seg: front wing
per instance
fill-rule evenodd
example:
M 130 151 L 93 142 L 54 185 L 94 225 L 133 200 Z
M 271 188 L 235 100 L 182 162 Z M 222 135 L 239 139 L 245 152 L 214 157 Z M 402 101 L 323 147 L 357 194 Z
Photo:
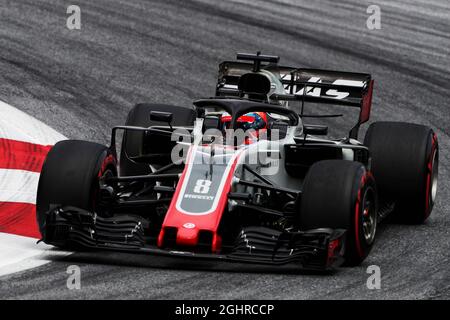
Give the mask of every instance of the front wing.
M 144 253 L 169 256 L 177 256 L 207 260 L 215 260 L 272 265 L 298 264 L 300 269 L 321 271 L 334 269 L 342 264 L 345 245 L 345 230 L 324 228 L 295 232 L 283 231 L 257 226 L 244 227 L 236 237 L 234 245 L 223 253 L 206 253 L 195 248 L 159 248 L 155 245 L 151 245 L 149 239 L 144 232 L 147 222 L 142 217 L 131 215 L 116 215 L 110 218 L 100 217 L 96 213 L 73 207 L 56 207 L 48 212 L 42 234 L 45 243 L 57 246 L 65 246 L 104 250 L 111 250 L 123 252 Z

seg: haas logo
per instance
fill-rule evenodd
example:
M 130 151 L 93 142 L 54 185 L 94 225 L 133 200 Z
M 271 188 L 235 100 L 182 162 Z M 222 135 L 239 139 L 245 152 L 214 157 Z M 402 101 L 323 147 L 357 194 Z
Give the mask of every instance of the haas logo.
M 319 97 L 324 95 L 331 98 L 338 99 L 343 99 L 347 98 L 350 94 L 349 92 L 341 91 L 334 89 L 323 89 L 325 88 L 311 86 L 311 87 L 300 85 L 294 85 L 294 93 L 297 95 L 305 95 Z M 356 87 L 363 87 L 366 83 L 363 81 L 350 80 L 342 79 L 337 79 L 331 84 L 336 85 Z M 322 83 L 322 79 L 319 77 L 311 77 L 305 82 L 312 83 Z M 286 75 L 285 79 L 289 80 L 290 75 Z M 290 86 L 286 87 L 286 91 L 289 91 L 289 87 Z M 321 91 L 326 90 L 324 94 Z

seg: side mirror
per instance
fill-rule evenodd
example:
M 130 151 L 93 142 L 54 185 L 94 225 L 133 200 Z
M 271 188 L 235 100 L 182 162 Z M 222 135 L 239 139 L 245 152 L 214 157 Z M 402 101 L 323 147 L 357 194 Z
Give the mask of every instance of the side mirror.
M 203 128 L 203 132 L 207 131 L 209 129 L 220 129 L 220 118 L 217 116 L 206 116 L 205 118 L 204 116 Z
M 275 121 L 271 124 L 270 129 L 270 135 L 272 138 L 272 134 L 274 130 L 278 130 L 278 138 L 281 139 L 285 138 L 286 136 L 289 125 L 289 124 L 283 121 Z
M 308 125 L 304 124 L 303 127 L 303 133 L 307 135 L 327 135 L 328 133 L 328 128 L 327 126 L 319 125 Z
M 150 120 L 164 122 L 168 123 L 170 126 L 170 122 L 171 124 L 173 118 L 173 114 L 168 112 L 155 111 L 151 111 L 150 114 Z

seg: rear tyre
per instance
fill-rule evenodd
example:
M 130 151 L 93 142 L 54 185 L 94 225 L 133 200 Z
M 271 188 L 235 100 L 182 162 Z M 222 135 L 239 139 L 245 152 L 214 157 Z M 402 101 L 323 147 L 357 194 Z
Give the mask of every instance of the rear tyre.
M 324 160 L 313 164 L 306 175 L 303 187 L 299 220 L 299 226 L 301 230 L 320 228 L 346 229 L 345 253 L 345 263 L 350 266 L 359 265 L 368 255 L 375 240 L 377 221 L 377 192 L 374 179 L 361 163 L 343 160 Z
M 398 221 L 404 223 L 419 224 L 424 222 L 429 216 L 433 208 L 436 199 L 438 175 L 439 151 L 437 137 L 431 128 L 421 125 L 397 122 L 377 122 L 370 125 L 365 137 L 364 144 L 369 148 L 371 155 L 372 170 L 382 199 L 395 202 L 395 211 L 393 217 Z
M 37 221 L 42 237 L 46 242 L 50 241 L 55 245 L 62 247 L 66 246 L 67 235 L 64 230 L 51 230 L 46 227 L 47 213 L 53 205 L 72 206 L 87 210 L 96 210 L 99 187 L 99 178 L 106 174 L 116 175 L 116 161 L 109 149 L 105 146 L 96 143 L 74 140 L 65 140 L 57 143 L 50 151 L 47 156 L 42 169 L 39 181 L 37 193 L 36 207 Z M 52 241 L 53 238 L 56 242 Z
M 150 165 L 143 163 L 137 163 L 130 160 L 126 155 L 137 155 L 142 154 L 146 144 L 150 144 L 148 147 L 153 154 L 160 154 L 164 156 L 160 159 L 155 158 L 156 165 L 168 164 L 170 160 L 171 142 L 163 137 L 156 137 L 147 142 L 144 133 L 136 131 L 127 131 L 123 137 L 120 158 L 120 173 L 122 176 L 145 175 L 151 173 Z M 134 126 L 147 127 L 157 125 L 168 125 L 158 121 L 150 121 L 150 111 L 158 111 L 169 112 L 173 114 L 172 126 L 193 126 L 195 118 L 195 112 L 193 108 L 184 107 L 160 104 L 147 104 L 143 103 L 137 105 L 130 110 L 125 125 L 130 126 Z

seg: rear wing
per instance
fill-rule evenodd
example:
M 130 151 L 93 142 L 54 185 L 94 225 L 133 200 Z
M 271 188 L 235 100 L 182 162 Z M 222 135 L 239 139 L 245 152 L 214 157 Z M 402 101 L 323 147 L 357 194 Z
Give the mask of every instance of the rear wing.
M 359 108 L 359 114 L 358 123 L 354 126 L 350 132 L 350 137 L 356 139 L 358 134 L 359 126 L 363 123 L 369 121 L 372 98 L 373 86 L 373 81 L 370 74 L 346 72 L 302 68 L 298 68 L 279 66 L 275 64 L 260 65 L 260 70 L 266 70 L 275 75 L 282 84 L 284 88 L 284 93 L 272 94 L 269 99 L 279 101 L 300 101 L 302 105 L 300 117 L 302 115 L 305 102 L 322 103 L 337 105 L 341 105 Z M 243 96 L 243 92 L 240 91 L 238 86 L 240 77 L 247 73 L 253 72 L 255 66 L 250 63 L 231 61 L 225 61 L 219 65 L 219 75 L 216 90 L 216 96 Z

